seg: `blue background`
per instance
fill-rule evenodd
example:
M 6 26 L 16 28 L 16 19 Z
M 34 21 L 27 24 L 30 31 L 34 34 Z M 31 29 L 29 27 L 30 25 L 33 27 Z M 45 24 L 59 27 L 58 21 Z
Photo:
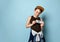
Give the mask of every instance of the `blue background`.
M 44 34 L 46 41 L 47 42 L 60 42 L 60 0 L 0 0 L 0 42 L 27 42 L 29 37 L 30 29 L 26 29 L 25 25 L 28 17 L 29 16 L 33 15 L 34 11 L 34 8 L 38 5 L 40 5 L 44 7 L 45 9 L 45 11 L 40 15 L 41 17 L 41 19 L 42 17 L 45 23 L 44 30 Z

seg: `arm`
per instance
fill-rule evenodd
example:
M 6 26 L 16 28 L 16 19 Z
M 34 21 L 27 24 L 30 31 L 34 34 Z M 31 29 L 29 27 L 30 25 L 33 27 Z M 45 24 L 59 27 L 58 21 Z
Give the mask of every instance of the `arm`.
M 30 22 L 31 16 L 29 16 L 26 23 L 26 28 L 28 28 L 32 26 L 34 24 L 30 24 Z
M 41 18 L 41 26 L 40 24 L 41 28 L 42 29 L 44 25 L 44 22 Z

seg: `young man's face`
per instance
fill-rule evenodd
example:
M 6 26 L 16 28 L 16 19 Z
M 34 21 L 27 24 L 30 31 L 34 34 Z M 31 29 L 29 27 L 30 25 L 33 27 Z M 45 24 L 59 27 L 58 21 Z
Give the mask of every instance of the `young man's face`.
M 39 14 L 42 12 L 38 9 L 37 9 L 35 10 L 34 11 L 34 15 L 39 16 Z

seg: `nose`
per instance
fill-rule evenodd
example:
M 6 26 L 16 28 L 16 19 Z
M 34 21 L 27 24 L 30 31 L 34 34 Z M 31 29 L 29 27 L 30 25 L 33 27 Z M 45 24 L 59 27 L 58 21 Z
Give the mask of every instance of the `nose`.
M 35 13 L 40 13 L 38 11 Z

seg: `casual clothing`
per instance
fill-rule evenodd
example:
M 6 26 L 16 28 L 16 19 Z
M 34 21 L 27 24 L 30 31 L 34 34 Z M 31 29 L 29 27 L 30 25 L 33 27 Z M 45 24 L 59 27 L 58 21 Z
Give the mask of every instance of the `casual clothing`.
M 42 30 L 40 24 L 41 23 L 36 23 L 32 26 L 31 27 L 30 37 L 28 42 L 45 42 L 45 41 Z M 39 20 L 41 20 L 40 17 L 34 18 L 36 17 L 32 16 L 31 17 L 30 23 L 32 23 L 32 21 Z
M 41 28 L 40 23 L 35 23 L 35 24 L 31 26 L 31 29 L 37 32 L 40 32 L 41 30 Z M 32 16 L 31 17 L 30 23 L 34 22 L 32 21 L 40 20 L 40 17 L 34 18 L 36 17 Z

